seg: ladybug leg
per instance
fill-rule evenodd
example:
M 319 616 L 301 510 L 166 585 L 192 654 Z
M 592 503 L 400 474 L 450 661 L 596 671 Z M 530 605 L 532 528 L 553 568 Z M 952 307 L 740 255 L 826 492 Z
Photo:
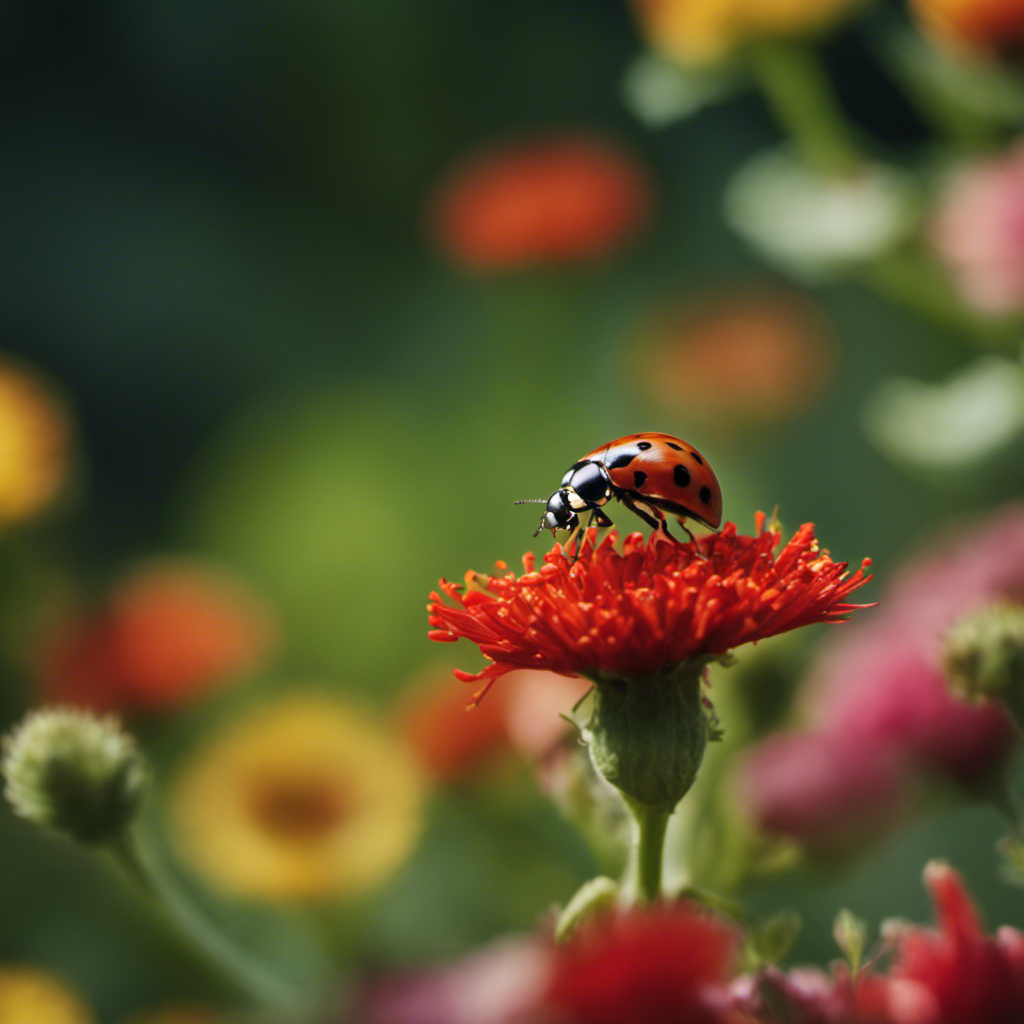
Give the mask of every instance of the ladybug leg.
M 629 493 L 623 491 L 616 495 L 627 508 L 649 525 L 657 529 L 661 528 L 664 523 L 664 516 L 656 509 L 644 503 L 644 508 L 640 507 L 638 500 L 633 498 Z
M 644 508 L 639 507 L 641 501 L 624 493 L 619 495 L 620 500 L 632 511 L 651 526 L 660 531 L 675 544 L 682 545 L 680 541 L 669 531 L 667 521 L 662 511 L 655 506 L 643 502 Z M 692 533 L 680 518 L 679 523 L 680 527 L 688 536 L 697 556 L 702 559 L 706 557 L 700 550 Z
M 599 507 L 591 507 L 590 514 L 586 529 L 587 530 L 596 523 L 599 528 L 606 528 L 613 525 L 612 521 Z M 571 564 L 575 563 L 579 558 L 585 532 L 579 520 L 573 534 L 567 540 L 567 545 L 575 536 L 576 540 L 576 550 L 573 556 Z
M 677 521 L 681 529 L 687 534 L 695 552 L 700 559 L 707 559 L 707 556 L 701 551 L 696 538 L 686 525 L 684 521 L 680 516 Z

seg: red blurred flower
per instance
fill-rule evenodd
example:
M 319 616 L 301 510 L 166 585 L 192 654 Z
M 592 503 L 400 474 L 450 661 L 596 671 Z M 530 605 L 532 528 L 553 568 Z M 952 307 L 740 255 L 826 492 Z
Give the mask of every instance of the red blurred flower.
M 647 540 L 637 532 L 626 537 L 619 552 L 614 530 L 595 548 L 595 531 L 589 531 L 575 564 L 557 544 L 537 570 L 532 552 L 523 556 L 524 575 L 493 576 L 467 573 L 465 587 L 442 580 L 441 589 L 454 603 L 454 608 L 433 592 L 428 608 L 433 640 L 453 642 L 462 636 L 475 642 L 492 664 L 477 674 L 455 671 L 462 681 L 486 681 L 473 700 L 478 702 L 494 680 L 517 668 L 543 669 L 565 675 L 615 674 L 625 677 L 645 676 L 690 660 L 724 655 L 733 647 L 813 623 L 839 621 L 856 606 L 845 601 L 867 579 L 864 568 L 848 576 L 846 563 L 835 563 L 814 538 L 812 524 L 804 524 L 776 556 L 780 535 L 764 528 L 764 515 L 757 516 L 757 536 L 740 536 L 730 522 L 718 533 L 683 546 L 654 534 Z
M 762 1022 L 786 1020 L 810 1024 L 1002 1024 L 1024 1021 L 1024 933 L 1009 927 L 1000 928 L 993 937 L 988 937 L 959 875 L 946 864 L 935 861 L 926 866 L 924 879 L 936 909 L 939 927 L 931 930 L 902 922 L 886 924 L 884 933 L 896 956 L 886 973 L 866 968 L 852 978 L 843 964 L 829 974 L 814 968 L 798 968 L 784 973 L 774 968 L 736 979 L 730 987 L 731 1005 L 744 1014 L 743 1020 Z
M 889 1015 L 894 1024 L 978 1024 L 982 1022 L 1008 1022 L 1024 1020 L 1024 933 L 1009 927 L 1000 928 L 994 937 L 988 937 L 960 877 L 951 867 L 938 861 L 928 864 L 924 877 L 936 910 L 939 927 L 935 931 L 902 924 L 890 927 L 890 935 L 896 943 L 896 960 L 887 977 Z
M 507 269 L 527 265 L 584 262 L 601 258 L 639 230 L 648 221 L 654 198 L 649 174 L 631 155 L 607 142 L 580 134 L 563 134 L 497 144 L 463 160 L 448 172 L 430 199 L 427 212 L 429 231 L 438 246 L 456 261 L 478 271 Z
M 543 1005 L 551 1010 L 551 1017 L 539 1014 L 537 1020 L 555 1019 L 562 1024 L 716 1024 L 741 1019 L 726 1008 L 726 988 L 737 949 L 737 937 L 728 927 L 690 905 L 643 910 L 588 922 L 569 945 L 555 950 L 551 977 Z
M 277 643 L 278 629 L 276 618 L 264 602 L 233 578 L 198 564 L 171 560 L 143 565 L 122 580 L 97 608 L 77 610 L 50 628 L 39 647 L 38 672 L 44 699 L 102 710 L 166 710 L 186 703 L 261 663 Z
M 1019 0 L 911 0 L 911 5 L 926 31 L 940 44 L 955 50 L 1011 55 L 1024 49 L 1024 7 Z

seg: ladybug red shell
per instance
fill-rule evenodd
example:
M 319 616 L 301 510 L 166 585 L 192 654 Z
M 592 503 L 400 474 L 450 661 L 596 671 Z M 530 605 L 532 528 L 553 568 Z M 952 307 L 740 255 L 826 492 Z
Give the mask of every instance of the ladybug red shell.
M 664 513 L 697 520 L 712 529 L 718 529 L 722 516 L 722 495 L 716 476 L 704 457 L 689 443 L 669 434 L 649 432 L 629 435 L 602 446 L 584 456 L 570 467 L 557 489 L 547 501 L 547 509 L 535 536 L 545 529 L 575 529 L 579 524 L 579 513 L 591 512 L 591 521 L 603 527 L 611 525 L 611 520 L 601 507 L 613 498 L 619 500 L 646 522 L 670 536 Z

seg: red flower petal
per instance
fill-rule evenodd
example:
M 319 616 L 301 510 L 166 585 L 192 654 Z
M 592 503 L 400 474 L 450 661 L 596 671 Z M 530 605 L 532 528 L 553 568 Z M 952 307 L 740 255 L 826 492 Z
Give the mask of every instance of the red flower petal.
M 972 1024 L 983 1021 L 1024 1021 L 1024 936 L 1014 929 L 1003 928 L 994 939 L 986 936 L 977 912 L 958 874 L 945 863 L 933 862 L 927 866 L 924 879 L 934 902 L 939 923 L 937 930 L 903 926 L 896 933 L 898 959 L 890 973 L 891 1005 L 912 1004 L 927 1008 L 929 1024 Z
M 451 605 L 435 592 L 428 606 L 432 639 L 448 642 L 463 637 L 476 643 L 492 664 L 479 673 L 455 672 L 462 681 L 486 682 L 472 700 L 478 702 L 494 680 L 517 668 L 541 669 L 571 676 L 602 672 L 631 677 L 652 674 L 688 660 L 725 654 L 731 648 L 816 622 L 836 622 L 861 605 L 847 603 L 848 595 L 868 580 L 867 562 L 852 575 L 818 546 L 811 524 L 805 524 L 775 557 L 779 534 L 764 530 L 764 516 L 758 516 L 756 536 L 739 535 L 733 523 L 694 544 L 676 544 L 655 533 L 647 541 L 639 532 L 626 536 L 619 551 L 614 530 L 595 548 L 596 531 L 588 531 L 578 560 L 573 562 L 557 544 L 537 571 L 532 553 L 523 556 L 524 575 L 488 576 L 468 572 L 464 586 L 442 580 L 440 586 Z

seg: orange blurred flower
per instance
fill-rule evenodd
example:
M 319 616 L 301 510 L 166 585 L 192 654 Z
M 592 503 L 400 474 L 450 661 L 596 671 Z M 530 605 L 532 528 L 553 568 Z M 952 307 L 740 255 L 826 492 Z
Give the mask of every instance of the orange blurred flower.
M 1008 56 L 1024 52 L 1024 4 L 1019 0 L 909 0 L 925 32 L 939 44 L 952 50 Z
M 707 64 L 720 61 L 741 45 L 765 37 L 796 35 L 817 31 L 826 28 L 848 11 L 860 4 L 862 0 L 632 0 L 635 13 L 652 48 L 684 63 Z
M 754 288 L 722 294 L 700 305 L 684 305 L 667 311 L 647 331 L 648 339 L 633 363 L 644 395 L 675 414 L 719 424 L 724 421 L 779 420 L 799 412 L 821 394 L 832 376 L 835 358 L 834 344 L 823 312 L 809 300 L 780 289 Z
M 62 983 L 47 973 L 29 968 L 7 966 L 0 969 L 0 1021 L 13 1024 L 92 1024 L 94 1017 L 76 995 Z
M 39 649 L 38 672 L 45 699 L 103 710 L 164 710 L 182 705 L 260 664 L 277 644 L 279 628 L 273 613 L 263 601 L 228 574 L 198 563 L 169 559 L 142 564 L 123 578 L 96 609 L 75 611 L 49 629 Z
M 486 769 L 509 748 L 504 706 L 500 701 L 486 702 L 474 709 L 467 709 L 467 698 L 463 689 L 453 682 L 449 672 L 437 672 L 414 681 L 402 698 L 398 710 L 400 728 L 426 769 L 436 778 L 444 782 L 452 782 Z
M 637 233 L 649 219 L 653 202 L 652 184 L 647 170 L 631 155 L 611 143 L 579 133 L 543 135 L 495 144 L 461 160 L 445 174 L 429 201 L 427 211 L 428 231 L 438 247 L 455 261 L 476 272 L 505 270 L 529 265 L 577 263 L 600 259 Z
M 450 671 L 433 672 L 412 684 L 400 704 L 398 714 L 401 728 L 427 770 L 442 782 L 452 782 L 486 770 L 513 751 L 527 758 L 541 759 L 558 744 L 569 727 L 559 714 L 567 714 L 590 687 L 585 680 L 526 670 L 510 674 L 494 699 L 469 707 L 466 690 L 453 682 Z
M 186 764 L 172 790 L 171 811 L 179 847 L 198 871 L 231 893 L 265 899 L 313 899 L 360 892 L 387 880 L 410 852 L 421 828 L 423 781 L 414 759 L 402 742 L 363 713 L 329 696 L 306 693 L 276 700 L 229 724 Z
M 39 511 L 55 497 L 68 474 L 70 427 L 66 411 L 42 379 L 29 369 L 12 360 L 0 357 L 0 526 L 27 518 Z

